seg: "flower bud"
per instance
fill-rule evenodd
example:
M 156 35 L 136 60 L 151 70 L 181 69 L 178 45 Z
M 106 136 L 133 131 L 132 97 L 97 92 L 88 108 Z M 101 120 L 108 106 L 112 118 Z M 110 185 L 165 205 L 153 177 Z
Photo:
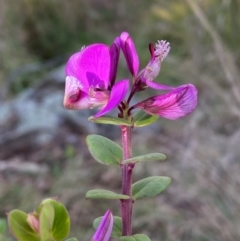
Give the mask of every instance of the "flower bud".
M 34 214 L 35 213 L 29 213 L 27 217 L 27 222 L 32 229 L 37 233 L 39 233 L 39 221 Z
M 91 240 L 92 241 L 108 241 L 110 238 L 112 231 L 114 219 L 112 214 L 110 210 L 108 210 L 103 217 L 102 220 L 95 233 Z
M 127 32 L 123 32 L 120 36 L 120 40 L 121 48 L 125 57 L 127 64 L 129 70 L 132 75 L 133 76 L 135 77 L 137 75 L 139 66 L 139 60 L 137 52 L 133 41 Z
M 151 55 L 151 59 L 147 66 L 141 71 L 139 75 L 142 75 L 145 80 L 151 81 L 155 79 L 158 75 L 160 71 L 161 67 L 161 63 L 163 60 L 168 54 L 170 50 L 170 44 L 164 40 L 162 40 L 157 43 L 156 42 L 155 47 L 151 42 L 149 45 L 149 50 Z

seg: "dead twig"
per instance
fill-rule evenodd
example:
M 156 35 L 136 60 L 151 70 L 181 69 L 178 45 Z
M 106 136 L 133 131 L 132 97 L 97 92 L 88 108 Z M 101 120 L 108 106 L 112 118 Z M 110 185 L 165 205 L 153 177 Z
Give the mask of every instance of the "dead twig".
M 226 47 L 222 41 L 221 38 L 217 32 L 211 24 L 206 16 L 202 10 L 198 5 L 195 0 L 186 0 L 186 1 L 198 19 L 203 28 L 208 32 L 211 37 L 213 41 L 213 45 L 216 54 L 222 67 L 223 71 L 230 86 L 234 97 L 238 104 L 240 104 L 240 90 L 237 86 L 237 78 L 239 82 L 239 73 L 235 64 L 234 58 L 232 56 L 230 52 Z

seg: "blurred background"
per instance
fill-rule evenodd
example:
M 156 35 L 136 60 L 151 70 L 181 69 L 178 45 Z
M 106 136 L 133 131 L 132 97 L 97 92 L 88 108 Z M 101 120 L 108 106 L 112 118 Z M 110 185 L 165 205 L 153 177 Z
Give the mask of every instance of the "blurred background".
M 193 83 L 199 89 L 199 104 L 194 113 L 188 117 L 175 121 L 160 120 L 150 127 L 135 129 L 133 138 L 134 154 L 138 155 L 153 152 L 161 152 L 167 155 L 167 161 L 163 163 L 138 164 L 134 171 L 134 181 L 152 175 L 164 175 L 172 177 L 172 184 L 163 194 L 154 199 L 139 201 L 134 205 L 134 233 L 144 233 L 150 236 L 153 241 L 240 241 L 240 107 L 240 0 L 187 0 L 183 1 L 171 0 L 125 0 L 119 1 L 97 0 L 1 0 L 0 5 L 0 196 L 0 241 L 14 241 L 7 228 L 6 213 L 16 208 L 30 213 L 43 198 L 57 196 L 68 208 L 72 221 L 71 236 L 75 236 L 82 240 L 89 240 L 93 233 L 92 222 L 96 217 L 100 216 L 109 208 L 113 210 L 114 214 L 120 216 L 119 203 L 112 201 L 85 200 L 84 195 L 89 189 L 104 188 L 119 192 L 121 188 L 121 177 L 120 168 L 103 166 L 95 162 L 90 155 L 85 144 L 85 137 L 91 133 L 98 133 L 120 143 L 120 132 L 117 127 L 92 124 L 86 119 L 96 111 L 75 111 L 65 110 L 62 106 L 64 87 L 64 66 L 69 56 L 83 46 L 96 42 L 102 42 L 109 44 L 123 31 L 128 31 L 134 40 L 141 60 L 141 68 L 145 67 L 149 59 L 148 43 L 163 39 L 171 42 L 171 52 L 164 61 L 157 81 L 170 85 L 178 86 L 187 83 Z M 123 57 L 120 62 L 119 78 L 129 76 Z M 143 94 L 149 96 L 153 93 L 149 90 Z

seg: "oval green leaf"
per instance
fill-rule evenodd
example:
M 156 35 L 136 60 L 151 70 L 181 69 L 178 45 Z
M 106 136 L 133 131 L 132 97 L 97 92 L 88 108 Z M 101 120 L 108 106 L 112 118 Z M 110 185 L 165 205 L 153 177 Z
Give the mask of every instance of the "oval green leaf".
M 40 214 L 41 210 L 43 206 L 43 204 L 52 203 L 54 199 L 52 198 L 47 198 L 45 199 L 44 199 L 40 202 L 42 203 L 39 203 L 35 209 L 35 212 L 38 214 Z
M 40 214 L 41 208 L 42 210 L 43 205 L 48 204 L 52 204 L 58 201 L 57 200 L 56 198 L 45 198 L 47 199 L 43 199 L 40 204 L 36 207 L 35 212 L 38 214 Z
M 122 235 L 122 218 L 117 216 L 114 216 L 114 221 L 113 228 L 112 232 L 111 237 L 121 237 Z M 95 230 L 96 230 L 101 222 L 101 221 L 103 217 L 100 217 L 96 218 L 93 222 L 93 226 Z
M 149 237 L 143 234 L 136 234 L 132 236 L 136 241 L 151 241 Z
M 86 193 L 85 197 L 88 199 L 129 199 L 130 197 L 126 195 L 118 194 L 108 190 L 100 189 L 94 189 L 96 190 L 91 190 Z
M 134 114 L 133 117 L 133 123 L 134 127 L 142 127 L 147 126 L 153 123 L 158 120 L 159 116 L 155 115 L 150 115 L 145 112 L 141 110 L 140 110 Z
M 132 237 L 134 236 L 123 236 L 118 239 L 121 241 L 134 241 L 136 240 Z
M 120 237 L 120 239 L 118 240 L 123 241 L 151 241 L 149 237 L 143 234 L 136 234 L 132 236 L 124 236 Z
M 140 162 L 147 161 L 163 161 L 167 158 L 166 157 L 164 154 L 160 153 L 151 153 L 149 154 L 143 155 L 124 160 L 123 159 L 122 164 L 127 164 Z
M 54 201 L 52 204 L 54 208 L 54 214 L 55 212 L 54 220 L 52 228 L 52 237 L 53 237 L 55 241 L 61 241 L 65 239 L 69 234 L 70 228 L 70 218 L 67 210 L 65 206 L 61 203 L 55 200 Z
M 31 228 L 27 222 L 27 215 L 26 213 L 21 211 L 22 210 L 12 210 L 8 215 L 8 221 L 10 229 L 17 240 L 22 241 L 40 241 L 40 238 L 36 232 Z
M 70 229 L 70 220 L 68 212 L 65 207 L 62 203 L 53 198 L 49 198 L 44 200 L 38 205 L 38 207 L 36 209 L 36 213 L 38 213 L 40 217 L 41 216 L 41 212 L 46 210 L 46 217 L 47 215 L 47 209 L 48 205 L 52 206 L 54 211 L 54 218 L 52 226 L 51 233 L 52 238 L 56 241 L 61 241 L 67 237 L 69 233 Z M 50 214 L 52 215 L 51 212 L 50 212 L 49 216 L 45 218 L 51 218 Z
M 49 203 L 43 205 L 39 216 L 40 232 L 41 241 L 42 240 L 47 241 L 51 241 L 52 239 L 52 234 L 54 219 L 55 214 L 53 205 Z
M 106 116 L 104 117 L 95 118 L 92 116 L 88 118 L 88 120 L 94 122 L 94 123 L 105 124 L 109 124 L 121 126 L 121 125 L 130 126 L 131 126 L 131 123 L 128 121 L 121 118 L 111 117 Z
M 137 182 L 132 185 L 132 195 L 134 200 L 137 200 L 145 198 L 154 197 L 161 193 L 162 192 L 168 187 L 171 182 L 171 178 L 163 176 L 153 176 L 141 180 Z
M 109 165 L 119 165 L 122 160 L 122 148 L 118 145 L 109 139 L 99 135 L 89 135 L 86 140 L 88 148 L 91 154 L 95 160 L 102 164 Z

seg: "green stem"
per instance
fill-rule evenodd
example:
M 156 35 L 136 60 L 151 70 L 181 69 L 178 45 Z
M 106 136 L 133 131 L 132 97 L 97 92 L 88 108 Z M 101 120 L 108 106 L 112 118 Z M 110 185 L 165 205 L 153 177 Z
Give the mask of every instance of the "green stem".
M 128 199 L 130 200 L 121 200 L 122 223 L 123 228 L 122 229 L 122 235 L 125 236 L 131 236 L 132 234 L 132 207 L 133 201 L 132 203 L 132 198 Z M 132 136 L 132 127 L 125 126 L 121 126 L 122 134 L 123 159 L 124 160 L 132 157 L 132 142 L 131 144 Z M 134 165 L 130 164 L 126 165 L 122 165 L 122 194 L 127 195 L 131 197 L 132 194 L 132 188 L 131 190 L 132 182 L 132 172 Z

